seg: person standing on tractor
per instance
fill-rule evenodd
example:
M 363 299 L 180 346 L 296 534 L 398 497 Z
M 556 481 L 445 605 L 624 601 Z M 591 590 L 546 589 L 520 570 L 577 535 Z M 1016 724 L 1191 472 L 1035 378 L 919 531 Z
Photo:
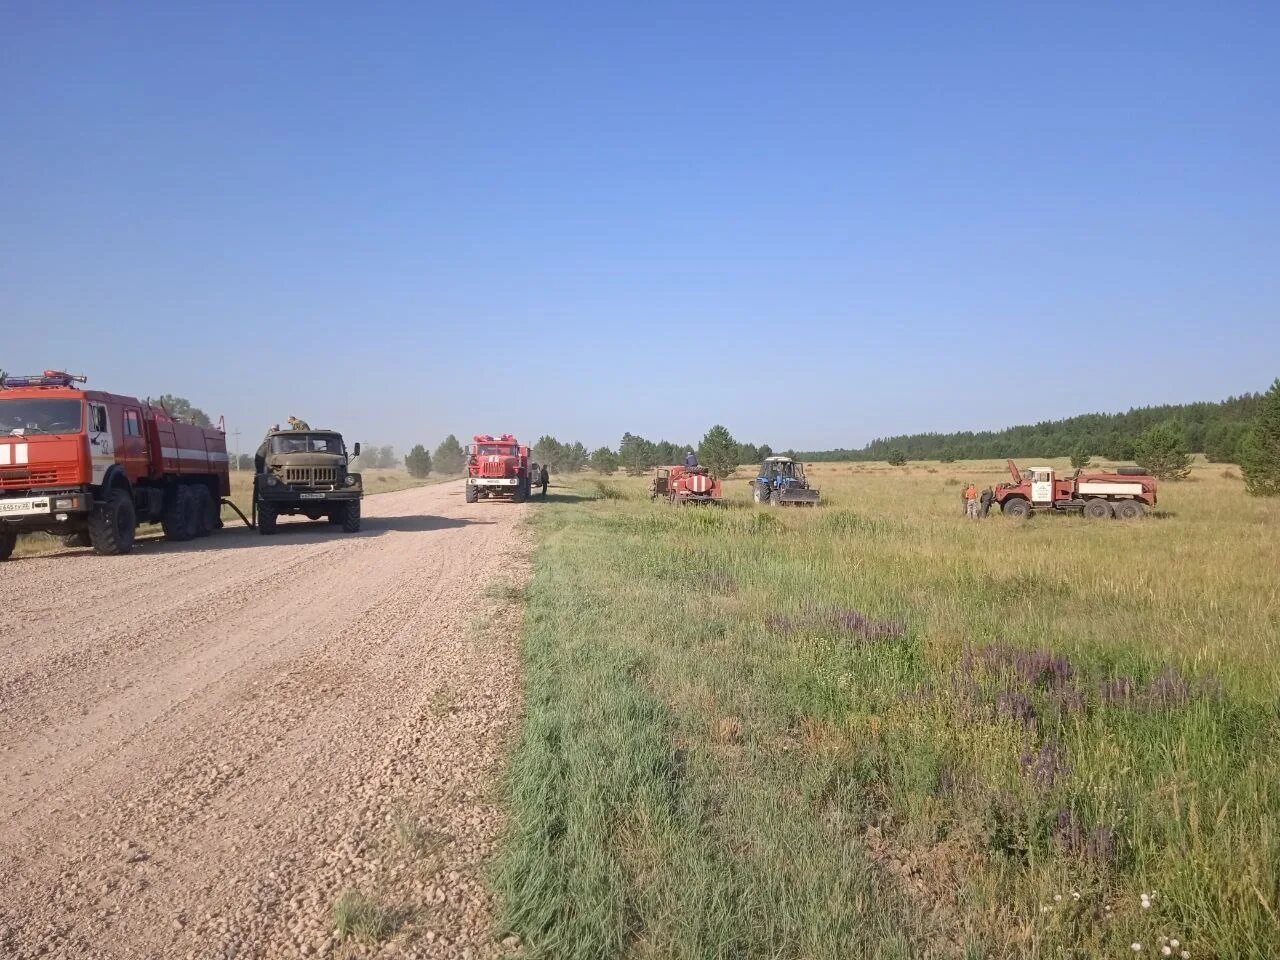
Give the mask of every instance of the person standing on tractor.
M 966 510 L 966 517 L 976 519 L 979 517 L 978 504 L 978 493 L 975 485 L 971 481 L 964 491 Z
M 538 469 L 538 481 L 541 487 L 541 495 L 542 499 L 546 500 L 549 483 L 549 472 L 545 464 Z
M 688 468 L 693 468 L 699 466 L 697 454 L 691 449 L 689 449 L 685 458 L 685 466 Z

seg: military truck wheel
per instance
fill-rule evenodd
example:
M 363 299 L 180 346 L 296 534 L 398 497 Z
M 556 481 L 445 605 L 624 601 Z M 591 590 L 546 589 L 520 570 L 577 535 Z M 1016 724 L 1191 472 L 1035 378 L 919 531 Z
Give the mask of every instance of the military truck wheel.
M 193 488 L 193 493 L 195 516 L 196 521 L 194 535 L 198 537 L 206 537 L 212 534 L 216 526 L 219 515 L 219 506 L 206 486 L 201 485 Z
M 1130 499 L 1118 501 L 1115 505 L 1115 514 L 1118 519 L 1125 520 L 1134 520 L 1142 518 L 1145 514 L 1145 506 L 1139 501 Z
M 465 501 L 468 503 L 476 503 L 478 500 L 478 488 L 468 483 L 465 488 Z
M 89 516 L 89 535 L 93 549 L 99 555 L 110 556 L 128 553 L 133 547 L 136 531 L 136 513 L 132 500 L 124 490 L 115 489 L 110 492 L 106 501 L 94 507 Z
M 1019 497 L 1011 497 L 1005 500 L 1001 508 L 1002 514 L 1015 519 L 1022 519 L 1028 517 L 1031 512 L 1030 504 L 1025 498 Z
M 16 545 L 17 537 L 15 533 L 5 532 L 0 534 L 0 561 L 6 560 L 10 557 L 14 550 Z
M 278 515 L 278 511 L 275 503 L 261 502 L 258 506 L 257 514 L 258 530 L 261 535 L 270 535 L 276 533 Z
M 353 500 L 347 502 L 343 511 L 341 524 L 344 532 L 351 533 L 359 532 L 361 525 L 361 505 L 359 500 Z
M 161 520 L 161 525 L 167 541 L 174 542 L 182 542 L 192 539 L 196 534 L 198 521 L 196 500 L 191 488 L 183 484 L 173 488 L 168 492 Z
M 1113 514 L 1111 504 L 1106 500 L 1099 498 L 1092 498 L 1086 502 L 1083 511 L 1085 516 L 1092 519 L 1103 519 L 1110 518 Z

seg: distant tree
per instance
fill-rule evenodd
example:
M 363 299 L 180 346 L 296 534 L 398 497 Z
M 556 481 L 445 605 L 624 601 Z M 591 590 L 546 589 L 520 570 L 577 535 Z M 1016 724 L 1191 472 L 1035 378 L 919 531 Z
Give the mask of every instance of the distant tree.
M 737 457 L 739 464 L 758 464 L 761 460 L 758 446 L 748 443 L 739 444 L 738 457 Z
M 425 478 L 430 474 L 432 466 L 431 456 L 422 444 L 416 444 L 405 457 L 405 467 L 411 476 L 419 479 Z
M 888 451 L 886 458 L 889 464 L 895 466 L 904 466 L 907 462 L 907 455 L 905 451 L 900 448 L 893 448 Z
M 376 444 L 361 443 L 361 454 L 352 461 L 353 468 L 359 470 L 368 470 L 377 468 L 379 448 Z
M 1252 426 L 1251 422 L 1244 423 L 1218 423 L 1206 430 L 1204 435 L 1203 450 L 1207 460 L 1218 463 L 1237 463 L 1241 453 L 1241 446 L 1244 438 Z
M 589 459 L 589 464 L 593 470 L 608 475 L 614 473 L 618 467 L 618 456 L 608 447 L 603 446 L 591 452 Z
M 565 446 L 553 437 L 544 434 L 531 448 L 531 459 L 539 464 L 547 466 L 550 471 L 558 473 L 563 471 L 563 464 L 565 456 Z
M 561 471 L 576 472 L 583 470 L 587 465 L 589 454 L 585 447 L 581 442 L 576 441 L 565 448 Z
M 243 471 L 249 471 L 254 469 L 254 459 L 252 454 L 242 453 L 236 459 L 236 469 Z
M 466 454 L 457 437 L 450 433 L 439 445 L 433 454 L 432 461 L 435 469 L 442 474 L 456 474 L 462 472 L 466 461 Z
M 1239 461 L 1248 492 L 1256 496 L 1280 496 L 1280 377 L 1263 397 L 1260 411 L 1240 444 Z
M 1189 475 L 1192 459 L 1187 447 L 1185 434 L 1178 422 L 1170 420 L 1152 427 L 1138 437 L 1134 445 L 1136 463 L 1157 479 L 1174 480 L 1184 479 Z
M 758 457 L 760 461 L 762 461 L 774 455 L 772 448 L 767 444 L 763 444 L 758 449 Z
M 392 446 L 385 445 L 378 448 L 376 456 L 376 466 L 380 469 L 392 469 L 396 467 L 399 461 Z
M 948 446 L 942 449 L 939 458 L 942 463 L 953 463 L 959 458 L 955 447 Z
M 205 412 L 193 406 L 187 399 L 168 394 L 164 394 L 152 402 L 162 407 L 173 417 L 188 421 L 199 426 L 208 427 L 213 424 Z
M 1079 445 L 1073 451 L 1070 456 L 1070 462 L 1072 467 L 1076 469 L 1082 469 L 1089 466 L 1091 459 L 1091 455 L 1087 447 L 1083 445 Z
M 623 435 L 618 452 L 619 462 L 629 475 L 638 475 L 659 464 L 656 445 L 642 437 L 627 432 Z
M 739 452 L 738 445 L 728 430 L 724 426 L 717 424 L 709 430 L 698 447 L 699 462 L 709 470 L 712 475 L 721 478 L 728 477 L 739 464 L 738 456 Z

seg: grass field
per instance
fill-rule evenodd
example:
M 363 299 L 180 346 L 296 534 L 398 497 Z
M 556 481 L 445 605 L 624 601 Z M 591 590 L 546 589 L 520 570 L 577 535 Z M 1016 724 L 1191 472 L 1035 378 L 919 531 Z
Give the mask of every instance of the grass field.
M 496 877 L 506 929 L 521 934 L 530 956 L 587 958 L 1112 957 L 1143 955 L 1235 958 L 1280 956 L 1280 502 L 1248 499 L 1234 469 L 1200 464 L 1188 482 L 1162 485 L 1158 514 L 1135 524 L 1057 516 L 973 522 L 961 517 L 960 482 L 1002 480 L 1003 464 L 817 465 L 810 472 L 825 501 L 813 511 L 750 506 L 745 475 L 725 486 L 735 502 L 720 510 L 649 503 L 643 478 L 584 478 L 533 516 L 541 538 L 526 614 L 527 718 L 510 766 L 511 827 Z
M 442 482 L 453 477 L 433 478 L 429 480 L 417 480 L 401 469 L 373 469 L 362 472 L 366 495 L 394 491 L 427 483 Z M 15 557 L 29 556 L 56 552 L 65 549 L 59 539 L 41 534 L 20 537 L 14 553 Z M 246 516 L 250 515 L 253 475 L 251 471 L 232 471 L 231 476 L 231 500 L 237 504 Z M 137 535 L 141 538 L 163 536 L 159 524 L 147 524 L 139 527 Z M 222 516 L 224 523 L 230 525 L 242 523 L 233 510 L 223 505 Z

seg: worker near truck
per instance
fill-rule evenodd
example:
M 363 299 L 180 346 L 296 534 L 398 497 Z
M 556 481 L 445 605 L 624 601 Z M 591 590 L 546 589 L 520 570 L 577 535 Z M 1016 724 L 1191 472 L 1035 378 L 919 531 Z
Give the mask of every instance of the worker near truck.
M 544 463 L 538 471 L 538 481 L 541 487 L 541 495 L 542 499 L 546 499 L 549 483 L 549 471 Z
M 685 458 L 685 466 L 689 468 L 693 468 L 698 466 L 698 458 L 696 453 L 691 449 L 689 449 Z
M 977 519 L 979 515 L 978 508 L 978 492 L 975 485 L 971 482 L 966 488 L 964 492 L 966 511 L 966 517 L 974 519 Z
M 288 421 L 290 429 L 300 431 L 307 431 L 311 430 L 310 425 L 305 421 L 299 419 L 292 415 L 288 417 Z
M 994 490 L 989 486 L 982 491 L 979 498 L 980 504 L 980 515 L 984 518 L 988 516 L 994 497 Z

